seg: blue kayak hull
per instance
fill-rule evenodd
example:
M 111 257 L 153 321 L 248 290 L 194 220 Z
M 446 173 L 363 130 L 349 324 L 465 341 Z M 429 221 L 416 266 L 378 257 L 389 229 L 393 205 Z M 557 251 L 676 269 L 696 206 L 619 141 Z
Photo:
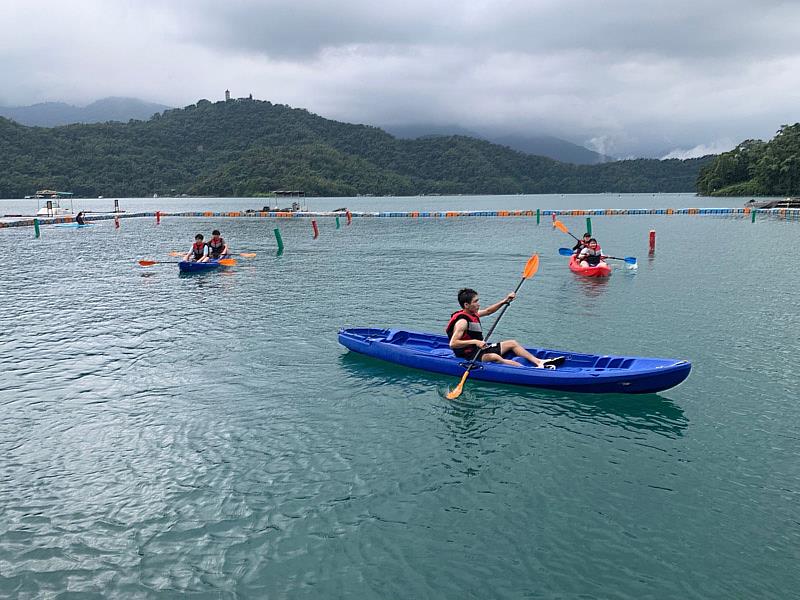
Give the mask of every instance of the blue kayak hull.
M 91 226 L 91 224 L 89 223 L 80 224 L 76 222 L 70 222 L 66 223 L 57 223 L 52 226 L 59 228 L 82 228 Z
M 182 261 L 178 262 L 179 271 L 182 272 L 193 272 L 191 273 L 205 272 L 224 267 L 217 259 L 212 259 L 206 262 Z
M 470 374 L 470 378 L 493 382 L 537 387 L 572 392 L 599 393 L 624 393 L 639 394 L 660 392 L 676 386 L 687 378 L 691 370 L 691 363 L 685 360 L 639 357 L 598 355 L 539 348 L 526 348 L 536 357 L 542 359 L 565 357 L 564 363 L 555 370 L 536 368 L 522 358 L 515 358 L 523 367 L 515 367 L 484 362 L 476 363 Z M 448 339 L 443 335 L 388 329 L 357 328 L 339 330 L 338 341 L 349 350 L 404 366 L 460 377 L 465 371 L 468 361 L 455 356 L 449 348 Z

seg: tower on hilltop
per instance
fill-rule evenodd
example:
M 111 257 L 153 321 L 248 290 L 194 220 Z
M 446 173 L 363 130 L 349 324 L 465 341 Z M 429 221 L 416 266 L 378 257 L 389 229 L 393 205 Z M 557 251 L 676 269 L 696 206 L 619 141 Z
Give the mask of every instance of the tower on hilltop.
M 225 92 L 225 100 L 228 101 L 230 100 L 230 91 L 226 89 Z

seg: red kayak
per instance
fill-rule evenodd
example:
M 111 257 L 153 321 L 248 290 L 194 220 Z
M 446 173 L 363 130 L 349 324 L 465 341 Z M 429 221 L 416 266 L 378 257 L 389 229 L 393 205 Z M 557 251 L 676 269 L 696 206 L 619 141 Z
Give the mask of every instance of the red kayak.
M 571 271 L 580 275 L 590 277 L 606 277 L 611 275 L 612 269 L 609 265 L 604 262 L 594 267 L 583 267 L 577 262 L 574 255 L 570 258 L 569 267 Z

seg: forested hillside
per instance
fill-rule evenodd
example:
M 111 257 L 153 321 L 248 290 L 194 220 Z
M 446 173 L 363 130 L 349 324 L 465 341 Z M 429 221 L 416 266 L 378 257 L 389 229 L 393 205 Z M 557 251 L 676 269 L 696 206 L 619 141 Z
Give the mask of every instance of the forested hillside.
M 704 195 L 721 196 L 800 196 L 800 122 L 793 125 L 783 125 L 774 138 L 768 142 L 757 140 L 746 140 L 731 151 L 721 154 L 701 169 L 697 184 L 698 192 Z
M 398 139 L 377 128 L 328 120 L 305 111 L 262 101 L 244 99 L 213 103 L 204 100 L 182 109 L 169 110 L 146 121 L 63 126 L 49 129 L 28 127 L 0 118 L 0 198 L 20 197 L 43 188 L 71 191 L 79 196 L 139 196 L 180 194 L 222 196 L 250 196 L 266 194 L 275 189 L 303 189 L 310 195 L 401 195 L 443 193 L 484 194 L 614 192 L 693 192 L 701 166 L 712 158 L 684 160 L 629 160 L 596 165 L 573 165 L 529 155 L 469 137 L 457 136 L 409 140 Z

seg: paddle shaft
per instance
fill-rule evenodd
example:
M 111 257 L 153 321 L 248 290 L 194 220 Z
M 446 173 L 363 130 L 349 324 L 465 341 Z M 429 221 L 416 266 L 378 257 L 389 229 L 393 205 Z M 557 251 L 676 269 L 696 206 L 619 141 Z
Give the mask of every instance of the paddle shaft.
M 490 337 L 494 331 L 500 320 L 509 306 L 511 302 L 504 302 L 504 305 L 500 311 L 500 313 L 493 323 L 483 341 L 488 343 Z M 477 359 L 480 355 L 480 348 L 475 356 L 470 360 L 466 368 L 468 372 Z M 516 294 L 519 290 L 527 278 L 523 277 L 513 292 Z

